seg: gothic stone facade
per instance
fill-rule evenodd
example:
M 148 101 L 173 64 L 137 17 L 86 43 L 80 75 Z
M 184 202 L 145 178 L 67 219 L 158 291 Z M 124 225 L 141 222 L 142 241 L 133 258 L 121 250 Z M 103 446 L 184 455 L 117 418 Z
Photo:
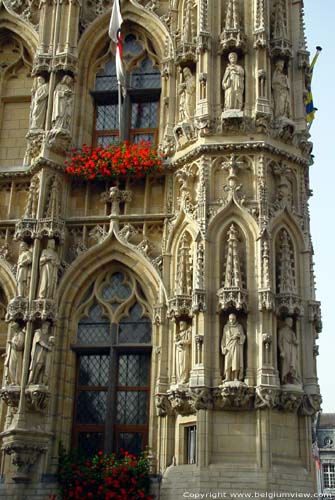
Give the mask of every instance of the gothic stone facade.
M 42 498 L 53 490 L 60 441 L 65 447 L 79 446 L 87 450 L 150 447 L 157 471 L 163 475 L 160 491 L 161 500 L 181 498 L 184 491 L 315 491 L 311 453 L 311 418 L 319 408 L 320 398 L 316 372 L 317 337 L 321 327 L 319 304 L 315 299 L 308 203 L 311 146 L 304 111 L 309 59 L 304 37 L 303 0 L 122 0 L 124 55 L 129 92 L 124 102 L 124 132 L 131 141 L 149 137 L 166 156 L 164 174 L 136 181 L 131 178 L 118 184 L 75 182 L 65 173 L 64 162 L 72 146 L 109 143 L 118 135 L 114 46 L 107 37 L 112 0 L 0 1 L 1 64 L 0 83 L 1 122 L 0 143 L 0 249 L 2 384 L 1 395 L 2 483 L 0 489 L 3 498 Z

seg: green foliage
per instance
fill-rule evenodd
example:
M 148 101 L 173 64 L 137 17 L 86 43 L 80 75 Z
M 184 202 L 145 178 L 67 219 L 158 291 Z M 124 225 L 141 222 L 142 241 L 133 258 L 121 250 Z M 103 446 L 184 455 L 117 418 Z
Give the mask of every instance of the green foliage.
M 91 458 L 85 458 L 74 450 L 67 454 L 62 448 L 60 452 L 58 476 L 59 488 L 59 498 L 63 500 L 74 499 L 87 500 L 85 499 L 120 500 L 152 500 L 148 493 L 149 489 L 149 463 L 145 456 L 136 457 L 126 452 L 118 456 L 114 454 L 106 454 L 100 451 Z

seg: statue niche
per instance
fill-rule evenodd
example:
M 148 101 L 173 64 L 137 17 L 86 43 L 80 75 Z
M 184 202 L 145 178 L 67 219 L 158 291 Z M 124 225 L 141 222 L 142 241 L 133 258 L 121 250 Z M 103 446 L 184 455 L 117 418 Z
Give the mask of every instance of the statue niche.
M 25 337 L 25 332 L 18 323 L 13 323 L 11 326 L 11 330 L 10 339 L 8 340 L 8 344 L 6 356 L 4 364 L 5 370 L 5 379 L 6 385 L 20 385 L 21 383 L 22 370 L 23 356 Z
M 176 353 L 176 373 L 177 383 L 183 385 L 187 384 L 189 380 L 190 371 L 191 365 L 191 354 L 192 332 L 192 327 L 187 321 L 181 320 L 177 325 L 177 329 L 175 341 Z
M 246 336 L 244 332 L 243 327 L 238 321 L 236 316 L 234 313 L 230 313 L 226 324 L 224 325 L 221 343 L 221 351 L 224 358 L 224 371 L 225 375 L 224 382 L 239 381 L 243 381 L 244 375 L 244 353 L 243 353 Z
M 293 329 L 293 319 L 290 317 L 285 317 L 284 326 L 281 327 L 278 332 L 278 345 L 280 361 L 280 376 L 282 385 L 291 384 L 297 385 L 301 383 L 299 371 L 299 354 L 298 356 L 299 345 L 295 331 Z
M 244 93 L 244 85 L 245 73 L 244 69 L 241 65 L 237 64 L 238 56 L 236 52 L 231 52 L 228 56 L 228 63 L 225 70 L 222 82 L 222 88 L 224 91 L 224 110 L 221 118 L 239 117 L 243 117 Z
M 41 328 L 35 330 L 33 340 L 31 355 L 31 360 L 29 368 L 29 373 L 28 384 L 33 385 L 43 385 L 47 386 L 49 382 L 51 355 L 50 357 L 54 344 L 54 337 L 49 335 L 48 331 L 49 329 L 49 322 L 43 322 Z

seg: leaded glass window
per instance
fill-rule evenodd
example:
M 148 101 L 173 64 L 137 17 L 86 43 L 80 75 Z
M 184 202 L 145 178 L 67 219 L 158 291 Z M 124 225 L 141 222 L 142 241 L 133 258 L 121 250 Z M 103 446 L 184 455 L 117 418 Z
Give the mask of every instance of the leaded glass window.
M 155 55 L 153 47 L 143 35 L 135 33 L 125 34 L 123 48 L 123 59 L 126 78 L 126 94 L 123 100 L 122 111 L 123 120 L 122 137 L 134 143 L 138 143 L 142 140 L 149 141 L 153 144 L 157 142 L 157 135 L 159 119 L 159 102 L 161 83 L 161 78 L 158 63 L 158 59 Z M 106 146 L 119 140 L 118 105 L 118 88 L 116 74 L 115 58 L 113 55 L 96 75 L 95 88 L 93 94 L 96 103 L 95 112 L 94 140 L 96 144 Z
M 333 489 L 335 489 L 335 464 L 331 463 L 324 463 L 322 464 L 323 476 L 324 488 Z
M 90 286 L 88 293 L 84 293 L 78 312 L 78 325 L 77 342 L 73 347 L 77 354 L 77 380 L 74 419 L 73 445 L 89 455 L 101 449 L 108 451 L 123 449 L 136 454 L 143 450 L 147 443 L 149 408 L 151 324 L 148 304 L 140 284 L 131 273 L 126 270 L 115 269 L 101 274 Z

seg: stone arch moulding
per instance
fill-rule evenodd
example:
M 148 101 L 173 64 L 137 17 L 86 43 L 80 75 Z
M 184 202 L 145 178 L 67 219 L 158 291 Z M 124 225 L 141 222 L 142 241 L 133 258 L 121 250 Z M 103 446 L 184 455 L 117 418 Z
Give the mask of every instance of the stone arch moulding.
M 60 284 L 58 292 L 58 296 L 62 298 L 59 304 L 59 316 L 64 319 L 70 319 L 77 304 L 83 288 L 90 283 L 91 277 L 101 269 L 107 269 L 110 263 L 116 261 L 133 270 L 144 290 L 147 291 L 149 302 L 153 305 L 162 301 L 166 301 L 166 293 L 162 281 L 154 267 L 142 256 L 140 252 L 136 252 L 122 243 L 112 235 L 107 237 L 103 242 L 93 247 L 88 251 L 79 256 L 70 267 Z
M 272 236 L 273 243 L 275 241 L 278 234 L 282 228 L 287 229 L 292 239 L 294 247 L 296 253 L 302 252 L 307 250 L 307 246 L 305 238 L 301 228 L 297 222 L 288 211 L 285 207 L 270 223 L 269 226 L 269 232 Z
M 171 37 L 165 26 L 156 15 L 147 10 L 136 1 L 131 0 L 122 6 L 122 15 L 124 23 L 129 22 L 133 23 L 143 29 L 157 50 L 157 54 L 160 60 L 163 60 L 166 55 L 166 40 L 168 40 L 171 51 L 173 44 Z M 92 54 L 98 44 L 101 44 L 101 40 L 107 37 L 109 21 L 110 21 L 110 11 L 102 16 L 97 18 L 85 31 L 79 42 L 78 48 L 79 60 L 81 64 L 85 64 L 91 60 Z M 173 53 L 169 55 L 173 58 Z M 81 56 L 85 53 L 85 57 Z
M 166 247 L 166 252 L 170 253 L 175 251 L 179 243 L 181 237 L 185 230 L 189 232 L 194 242 L 199 232 L 199 229 L 195 221 L 191 219 L 188 215 L 181 211 L 178 215 L 175 223 L 169 235 Z
M 19 37 L 33 59 L 34 54 L 37 52 L 38 44 L 38 35 L 31 25 L 26 22 L 19 16 L 6 10 L 4 3 L 0 3 L 0 32 L 3 30 L 7 30 Z
M 240 227 L 244 234 L 246 241 L 250 243 L 251 241 L 255 242 L 259 235 L 259 228 L 255 219 L 247 212 L 237 205 L 235 201 L 231 199 L 226 206 L 218 211 L 209 223 L 208 230 L 208 237 L 209 241 L 219 241 L 227 225 L 232 222 L 236 222 Z
M 5 261 L 1 260 L 0 261 L 0 285 L 6 297 L 8 302 L 15 296 L 16 286 L 16 281 L 14 276 L 9 266 Z

